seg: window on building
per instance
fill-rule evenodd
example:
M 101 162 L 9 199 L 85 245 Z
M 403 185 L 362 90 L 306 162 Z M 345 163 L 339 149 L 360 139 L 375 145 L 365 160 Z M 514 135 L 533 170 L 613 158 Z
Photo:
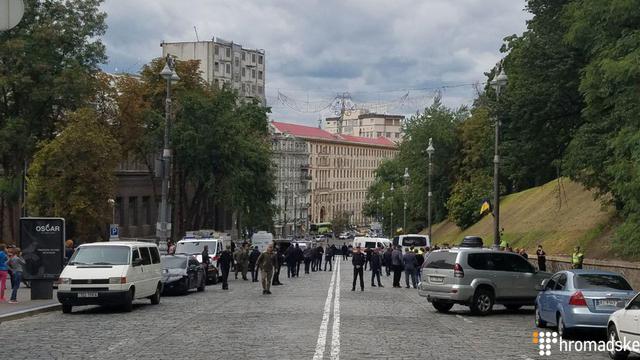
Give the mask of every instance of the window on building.
M 215 45 L 214 49 L 215 55 L 219 55 L 219 49 L 218 45 Z
M 258 71 L 258 79 L 262 80 L 263 78 L 263 73 L 262 71 Z
M 227 58 L 230 58 L 231 56 L 231 50 L 228 46 L 225 50 L 225 54 Z
M 239 64 L 239 59 L 237 56 L 235 59 L 235 66 L 238 67 L 239 67 L 240 63 Z
M 262 86 L 258 86 L 258 94 L 262 94 L 263 92 L 263 88 Z
M 120 225 L 124 225 L 125 223 L 124 209 L 123 208 L 122 198 L 118 197 L 117 196 L 115 205 L 116 215 L 116 220 L 117 218 Z
M 256 85 L 252 84 L 252 88 L 251 86 L 252 90 L 252 94 L 253 92 L 255 95 L 256 91 Z
M 226 66 L 226 73 L 229 74 L 231 73 L 231 68 L 230 64 L 227 63 Z
M 242 78 L 243 77 L 247 76 L 246 75 L 246 68 L 243 67 L 241 71 Z
M 388 138 L 392 137 L 391 136 L 391 133 L 390 132 L 386 132 L 386 135 L 384 135 Z
M 263 64 L 263 57 L 261 54 L 258 58 L 258 62 L 259 64 Z
M 256 77 L 256 70 L 254 69 L 252 69 L 252 78 L 255 79 Z
M 254 54 L 252 54 L 252 63 L 255 63 L 256 61 L 256 55 Z
M 132 226 L 137 226 L 138 224 L 138 220 L 137 201 L 137 197 L 129 197 L 128 210 L 129 220 L 128 224 Z
M 149 196 L 144 196 L 142 199 L 142 217 L 144 224 L 149 225 L 147 224 L 152 224 L 152 220 L 151 201 Z
M 214 64 L 214 71 L 218 72 L 219 70 L 219 64 L 220 63 L 216 62 Z
M 242 53 L 242 60 L 245 61 L 246 59 L 246 53 L 244 50 Z

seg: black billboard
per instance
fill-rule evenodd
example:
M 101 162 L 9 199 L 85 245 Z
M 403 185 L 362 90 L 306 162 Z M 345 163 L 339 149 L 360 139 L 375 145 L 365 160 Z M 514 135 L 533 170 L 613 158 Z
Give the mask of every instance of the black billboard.
M 24 278 L 28 280 L 53 280 L 57 279 L 63 269 L 64 255 L 65 227 L 65 221 L 61 218 L 20 218 L 20 245 L 26 265 L 23 274 Z

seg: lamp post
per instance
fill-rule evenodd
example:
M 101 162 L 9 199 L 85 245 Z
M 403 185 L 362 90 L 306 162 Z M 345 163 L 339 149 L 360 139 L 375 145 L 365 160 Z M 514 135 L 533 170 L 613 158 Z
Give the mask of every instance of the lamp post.
M 410 178 L 409 171 L 408 173 L 408 168 L 405 168 L 405 171 L 403 176 L 404 184 L 404 196 L 403 217 L 403 233 L 405 234 L 407 233 L 406 226 L 406 219 L 407 201 L 407 197 L 406 195 L 408 187 L 408 182 Z
M 297 234 L 297 206 L 298 198 L 296 193 L 294 191 L 292 198 L 294 207 L 293 226 L 293 237 L 296 238 Z
M 384 219 L 384 213 L 385 195 L 383 191 L 381 198 L 382 210 L 382 215 L 380 220 L 381 226 L 382 234 L 384 234 L 384 224 L 385 226 Z
M 427 214 L 428 232 L 429 240 L 432 244 L 432 218 L 431 213 L 432 191 L 432 156 L 435 151 L 435 149 L 433 145 L 432 138 L 429 138 L 429 144 L 427 149 L 428 159 L 428 207 Z
M 493 202 L 494 210 L 494 240 L 493 249 L 499 249 L 500 242 L 499 217 L 500 214 L 499 209 L 499 203 L 500 199 L 499 195 L 499 162 L 500 164 L 499 151 L 500 119 L 496 113 L 495 125 L 494 166 L 494 204 Z M 507 85 L 508 78 L 504 71 L 503 63 L 500 63 L 500 72 L 490 83 L 496 93 L 496 99 L 498 102 L 502 91 Z
M 286 239 L 286 235 L 287 219 L 287 212 L 288 192 L 288 186 L 286 185 L 284 185 L 284 222 L 282 230 L 282 235 L 283 239 Z
M 111 199 L 108 199 L 108 203 L 112 208 L 112 224 L 115 224 L 115 210 L 116 202 L 113 198 L 109 198 Z
M 158 229 L 157 233 L 159 250 L 164 252 L 167 248 L 167 241 L 169 237 L 169 230 L 168 225 L 169 221 L 168 206 L 168 196 L 170 183 L 169 176 L 171 157 L 171 151 L 169 147 L 169 137 L 171 114 L 171 89 L 172 81 L 178 81 L 179 78 L 175 71 L 175 60 L 169 55 L 167 55 L 165 65 L 160 74 L 166 81 L 165 117 L 164 132 L 164 144 L 161 162 L 162 174 L 162 181 L 161 204 L 158 220 Z
M 391 210 L 390 217 L 391 217 L 390 221 L 391 225 L 390 234 L 390 239 L 393 239 L 394 230 L 393 215 L 394 215 L 393 208 L 393 199 L 394 185 L 392 182 L 390 190 L 391 196 L 390 195 L 391 203 Z

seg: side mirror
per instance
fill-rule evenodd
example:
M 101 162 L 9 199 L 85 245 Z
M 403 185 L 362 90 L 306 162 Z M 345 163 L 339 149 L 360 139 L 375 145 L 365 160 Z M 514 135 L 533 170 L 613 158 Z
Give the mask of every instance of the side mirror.
M 132 266 L 135 267 L 139 266 L 143 264 L 143 260 L 141 258 L 137 258 L 139 259 L 136 259 L 132 262 Z
M 542 284 L 536 285 L 535 289 L 538 291 L 545 291 L 547 285 L 549 280 L 548 279 L 544 279 L 541 283 Z

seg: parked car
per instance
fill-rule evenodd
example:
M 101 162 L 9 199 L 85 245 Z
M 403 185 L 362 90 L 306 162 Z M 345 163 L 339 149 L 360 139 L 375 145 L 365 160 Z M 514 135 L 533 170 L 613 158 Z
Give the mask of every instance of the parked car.
M 159 304 L 162 290 L 161 273 L 161 260 L 157 245 L 143 242 L 100 242 L 80 245 L 75 251 L 59 277 L 57 297 L 62 306 L 62 313 L 70 313 L 73 306 L 84 305 L 122 305 L 125 311 L 131 311 L 133 307 L 132 303 L 134 299 L 148 298 L 152 304 Z
M 640 294 L 637 294 L 632 300 L 627 303 L 625 307 L 614 312 L 609 317 L 607 327 L 607 332 L 609 340 L 615 344 L 619 341 L 631 344 L 640 342 L 640 334 L 638 320 L 640 317 Z M 609 351 L 609 356 L 615 360 L 624 360 L 629 356 L 629 349 L 614 348 Z M 640 349 L 634 349 L 636 351 Z
M 178 255 L 167 255 L 161 257 L 162 269 L 162 273 L 163 293 L 186 293 L 191 289 L 196 288 L 198 292 L 204 291 L 206 286 L 206 275 L 202 265 L 194 256 Z
M 218 282 L 219 273 L 217 263 L 220 254 L 223 250 L 223 240 L 214 238 L 194 238 L 196 239 L 186 238 L 177 242 L 175 254 L 180 254 L 193 255 L 198 261 L 202 263 L 202 254 L 205 245 L 208 246 L 209 258 L 210 258 L 209 265 L 206 270 L 207 279 L 207 283 L 213 284 L 217 284 Z
M 539 288 L 539 293 L 536 299 L 535 310 L 535 322 L 538 327 L 557 326 L 559 336 L 568 337 L 577 329 L 606 329 L 610 314 L 622 308 L 635 294 L 631 287 L 625 278 L 619 274 L 610 271 L 586 270 L 569 270 L 557 272 L 549 280 L 543 280 Z
M 511 310 L 516 310 L 525 305 L 534 305 L 537 294 L 536 286 L 543 280 L 549 278 L 552 274 L 538 271 L 526 260 L 518 254 L 481 248 L 455 248 L 444 250 L 438 250 L 430 252 L 423 265 L 422 272 L 422 281 L 418 286 L 419 294 L 431 302 L 435 309 L 441 312 L 447 312 L 456 304 L 462 304 L 470 307 L 472 313 L 479 315 L 487 315 L 492 311 L 494 304 L 501 304 Z

